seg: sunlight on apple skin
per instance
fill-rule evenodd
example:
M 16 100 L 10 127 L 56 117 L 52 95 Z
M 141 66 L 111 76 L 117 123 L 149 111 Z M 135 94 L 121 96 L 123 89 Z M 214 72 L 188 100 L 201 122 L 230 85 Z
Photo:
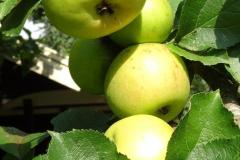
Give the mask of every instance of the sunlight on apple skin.
M 137 144 L 136 151 L 137 149 L 137 153 L 135 153 L 141 157 L 147 158 L 150 156 L 148 155 L 153 155 L 157 153 L 166 148 L 165 144 L 159 143 L 159 142 L 163 140 L 156 135 L 152 133 L 147 133 L 146 135 L 142 136 L 139 144 Z
M 122 51 L 115 59 L 108 70 L 105 81 L 105 91 L 106 99 L 110 107 L 114 114 L 121 118 L 137 114 L 149 114 L 157 116 L 167 121 L 169 121 L 176 117 L 182 110 L 188 99 L 190 88 L 190 84 L 187 70 L 184 63 L 180 57 L 171 53 L 166 46 L 166 45 L 154 43 L 146 43 L 129 47 Z
M 160 65 L 156 63 L 152 63 L 155 61 L 154 57 L 146 57 L 143 62 L 143 65 L 148 72 L 148 74 L 156 74 L 158 71 L 158 65 Z
M 149 115 L 134 115 L 136 116 L 131 116 L 118 121 L 108 128 L 105 134 L 108 138 L 116 144 L 117 148 L 120 153 L 125 154 L 132 160 L 164 160 L 166 155 L 167 147 L 168 142 L 173 132 L 172 127 L 165 122 L 159 118 Z
M 61 0 L 61 2 L 58 0 L 43 0 L 43 3 L 46 14 L 52 24 L 61 31 L 72 36 L 83 38 L 99 38 L 114 32 L 122 28 L 131 22 L 135 18 L 139 15 L 144 4 L 146 0 L 104 0 L 111 8 L 112 12 L 107 12 L 99 13 L 100 11 L 96 9 L 98 5 L 104 1 L 102 0 Z
M 140 15 L 129 24 L 125 27 L 118 31 L 117 31 L 110 35 L 110 38 L 117 43 L 122 46 L 126 46 L 134 44 L 150 42 L 162 42 L 167 39 L 167 38 L 171 31 L 173 24 L 174 15 L 173 15 L 171 7 L 168 1 L 169 0 L 146 0 L 146 2 L 142 10 Z

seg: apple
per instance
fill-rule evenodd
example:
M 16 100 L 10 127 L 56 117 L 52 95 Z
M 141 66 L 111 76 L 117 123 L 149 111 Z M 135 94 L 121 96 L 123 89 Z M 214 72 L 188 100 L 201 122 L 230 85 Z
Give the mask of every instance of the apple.
M 61 31 L 72 36 L 83 38 L 92 39 L 102 37 L 109 34 L 114 32 L 122 28 L 131 22 L 135 18 L 139 15 L 143 6 L 144 6 L 145 0 L 92 0 L 43 0 L 43 5 L 47 16 L 52 24 Z
M 120 45 L 125 46 L 131 45 L 134 44 L 150 42 L 162 42 L 167 39 L 168 35 L 169 35 L 173 25 L 174 16 L 172 12 L 172 9 L 168 1 L 169 0 L 146 0 L 146 2 L 142 10 L 140 15 L 129 24 L 121 30 L 117 31 L 110 35 L 110 38 L 114 41 Z
M 178 56 L 170 52 L 166 45 L 157 43 L 144 43 L 128 47 L 121 52 L 114 60 L 110 66 L 106 75 L 105 84 L 105 95 L 110 108 L 114 114 L 121 118 L 137 114 L 149 114 L 157 116 L 167 121 L 169 121 L 176 117 L 182 110 L 188 100 L 190 89 L 190 84 L 187 69 L 182 59 Z
M 104 92 L 104 81 L 107 70 L 113 60 L 119 52 L 119 48 L 111 41 L 108 39 L 104 37 L 105 38 L 97 39 L 83 39 L 85 40 L 80 39 L 76 40 L 73 45 L 70 52 L 69 59 L 69 70 L 71 75 L 73 79 L 76 83 L 81 89 L 81 90 L 94 94 L 103 94 Z
M 118 152 L 126 155 L 129 159 L 134 160 L 165 160 L 167 150 L 167 146 L 173 132 L 173 128 L 167 123 L 159 118 L 149 115 L 135 115 L 120 120 L 116 122 L 108 128 L 105 134 L 112 142 L 116 144 Z

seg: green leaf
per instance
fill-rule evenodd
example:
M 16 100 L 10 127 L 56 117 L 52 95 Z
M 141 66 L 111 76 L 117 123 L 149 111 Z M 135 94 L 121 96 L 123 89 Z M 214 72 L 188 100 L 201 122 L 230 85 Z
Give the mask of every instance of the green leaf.
M 234 50 L 229 51 L 229 61 L 230 61 L 229 65 L 225 65 L 225 67 L 227 70 L 238 83 L 240 84 L 240 46 L 237 48 L 232 49 Z
M 48 152 L 48 156 L 49 160 L 119 160 L 123 160 L 127 158 L 117 153 L 116 146 L 111 142 L 101 133 L 96 131 L 90 130 L 72 130 L 74 131 L 64 133 L 50 132 L 48 133 L 51 135 L 52 139 L 49 146 Z
M 188 113 L 180 123 L 169 142 L 167 156 L 166 160 L 187 160 L 189 156 L 193 153 L 198 146 L 202 145 L 206 145 L 211 142 L 220 139 L 231 139 L 237 137 L 235 136 L 240 136 L 240 129 L 234 124 L 233 119 L 233 115 L 224 108 L 220 95 L 219 90 L 214 92 L 206 93 L 202 93 L 194 95 L 191 99 L 191 108 Z M 211 154 L 218 156 L 217 152 Z M 235 150 L 239 150 L 239 148 L 234 148 Z
M 222 1 L 216 0 L 186 0 L 183 6 L 182 13 L 181 13 L 179 30 L 177 36 L 177 40 L 179 41 L 179 45 L 190 50 L 194 51 L 198 51 L 205 50 L 209 48 L 221 49 L 225 49 L 236 44 L 240 41 L 240 19 L 239 21 L 240 13 L 240 0 L 220 0 Z
M 13 8 L 17 6 L 21 1 L 22 0 L 1 0 L 0 5 L 0 21 L 7 15 L 11 12 Z
M 197 146 L 196 147 L 191 153 L 187 159 L 190 160 L 232 160 L 239 160 L 240 158 L 240 137 L 238 136 L 233 138 L 227 139 L 218 139 L 211 141 L 206 144 L 202 144 Z
M 33 158 L 33 160 L 48 160 L 48 155 L 46 154 L 44 155 L 40 155 L 36 157 Z
M 32 160 L 34 152 L 32 150 L 28 152 L 24 157 L 18 158 L 17 157 L 13 155 L 8 153 L 5 155 L 4 156 L 2 159 L 3 160 L 17 160 L 21 159 L 26 160 Z
M 3 156 L 2 160 L 18 160 L 18 158 L 10 154 L 7 154 Z
M 174 14 L 176 14 L 179 4 L 184 0 L 169 0 L 169 2 L 172 8 Z
M 171 43 L 167 45 L 169 49 L 172 53 L 176 54 L 185 58 L 192 61 L 198 61 L 204 64 L 205 65 L 215 65 L 220 63 L 229 64 L 229 58 L 227 52 L 228 51 L 222 50 L 213 50 L 210 52 L 202 54 L 197 54 L 193 52 L 189 51 L 188 51 L 177 46 Z
M 1 22 L 2 26 L 0 31 L 1 31 L 3 35 L 10 37 L 18 36 L 21 31 L 23 26 L 24 26 L 26 20 L 37 6 L 40 2 L 40 0 L 21 0 L 21 1 L 11 12 L 11 13 L 6 16 Z
M 47 133 L 36 133 L 27 135 L 27 134 L 15 128 L 9 127 L 0 127 L 0 148 L 6 152 L 13 155 L 18 158 L 22 158 L 28 155 L 31 149 L 32 149 L 42 141 L 48 136 Z
M 107 123 L 111 117 L 106 114 L 100 111 L 97 111 L 89 109 L 89 107 L 82 108 L 74 109 L 70 109 L 58 115 L 51 120 L 52 125 L 53 123 L 54 129 L 55 131 L 60 132 L 68 131 L 74 129 L 91 129 L 95 130 L 104 131 L 105 130 L 107 126 Z

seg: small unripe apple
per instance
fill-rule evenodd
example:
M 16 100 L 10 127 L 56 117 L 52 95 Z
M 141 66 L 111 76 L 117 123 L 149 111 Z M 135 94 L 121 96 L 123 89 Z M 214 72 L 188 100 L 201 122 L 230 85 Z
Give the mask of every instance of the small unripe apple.
M 104 81 L 107 70 L 113 60 L 116 56 L 120 49 L 112 42 L 108 39 L 106 38 L 102 38 L 100 39 L 88 39 L 90 40 L 84 39 L 85 40 L 80 39 L 76 40 L 71 49 L 69 57 L 69 70 L 72 77 L 75 82 L 81 89 L 82 90 L 92 94 L 103 94 L 104 92 Z
M 178 56 L 170 52 L 166 45 L 155 43 L 145 43 L 128 47 L 121 52 L 114 60 L 110 66 L 105 79 L 105 91 L 106 99 L 110 107 L 114 114 L 121 118 L 137 114 L 149 114 L 157 116 L 167 121 L 169 121 L 176 117 L 182 110 L 186 103 L 187 102 L 190 90 L 190 84 L 187 69 L 182 59 Z
M 131 22 L 135 18 L 139 15 L 143 6 L 144 6 L 145 0 L 92 0 L 43 0 L 43 5 L 47 16 L 52 24 L 61 31 L 72 36 L 83 38 L 92 39 L 102 37 L 109 34 L 114 32 L 122 28 Z
M 134 44 L 150 42 L 162 42 L 167 39 L 168 35 L 169 35 L 173 25 L 173 22 L 174 16 L 172 12 L 172 9 L 168 1 L 169 0 L 146 0 L 146 2 L 142 10 L 140 15 L 129 24 L 120 30 L 117 31 L 110 35 L 110 38 L 114 41 L 120 45 L 125 46 L 131 45 Z
M 149 115 L 135 115 L 123 119 L 118 121 L 108 128 L 105 134 L 110 140 L 116 144 L 118 152 L 126 155 L 129 159 L 134 160 L 165 160 L 167 150 L 167 146 L 173 132 L 173 128 L 164 121 L 159 118 Z

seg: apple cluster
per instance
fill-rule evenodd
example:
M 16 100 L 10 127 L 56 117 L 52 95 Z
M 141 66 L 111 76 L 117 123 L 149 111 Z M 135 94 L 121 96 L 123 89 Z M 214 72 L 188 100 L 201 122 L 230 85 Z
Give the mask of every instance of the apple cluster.
M 47 16 L 52 24 L 61 31 L 77 38 L 70 52 L 69 65 L 69 69 L 72 77 L 82 90 L 94 94 L 104 94 L 108 104 L 113 113 L 120 118 L 124 118 L 109 128 L 106 134 L 112 141 L 121 142 L 127 132 L 126 126 L 132 130 L 130 138 L 127 141 L 132 143 L 124 144 L 116 144 L 120 152 L 125 154 L 132 159 L 164 159 L 166 152 L 167 143 L 173 131 L 171 127 L 166 123 L 176 117 L 182 110 L 188 98 L 190 90 L 190 84 L 187 70 L 182 58 L 170 52 L 164 43 L 168 37 L 172 29 L 174 17 L 171 7 L 168 0 L 61 0 L 42 0 Z M 155 148 L 145 154 L 144 150 L 150 142 Z M 137 132 L 142 132 L 138 137 L 131 136 Z M 142 137 L 144 142 L 139 142 Z M 161 149 L 164 152 L 159 155 Z M 154 143 L 159 141 L 159 145 Z M 161 128 L 156 130 L 152 128 Z M 159 138 L 160 137 L 165 137 L 165 139 Z

